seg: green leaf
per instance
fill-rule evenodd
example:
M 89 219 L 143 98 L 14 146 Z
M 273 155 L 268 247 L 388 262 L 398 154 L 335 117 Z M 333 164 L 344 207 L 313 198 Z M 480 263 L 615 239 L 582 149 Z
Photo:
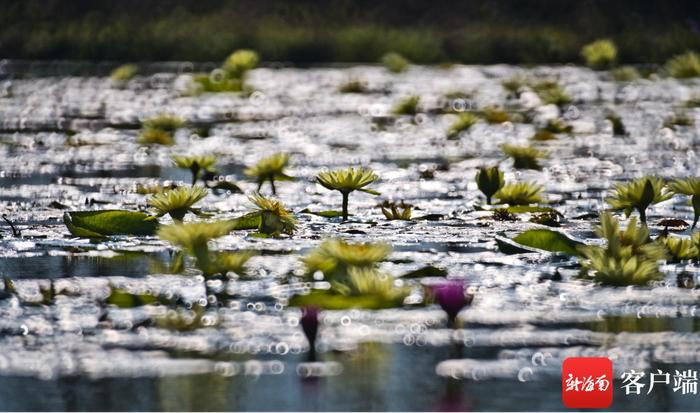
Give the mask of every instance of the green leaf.
M 443 277 L 447 275 L 447 270 L 430 265 L 423 267 L 413 271 L 411 271 L 400 277 L 402 278 L 412 278 L 435 277 Z
M 519 245 L 536 249 L 552 252 L 560 252 L 569 255 L 575 256 L 580 255 L 578 247 L 585 244 L 574 240 L 561 232 L 545 229 L 533 229 L 524 232 L 515 237 L 512 241 Z
M 375 190 L 363 188 L 358 189 L 358 190 L 363 192 L 377 196 L 381 193 Z
M 229 221 L 233 223 L 232 230 L 249 230 L 253 229 L 256 230 L 260 227 L 262 220 L 262 212 L 258 211 L 246 214 L 238 218 Z
M 547 207 L 535 206 L 521 205 L 516 206 L 511 206 L 506 208 L 507 212 L 514 214 L 525 213 L 547 213 L 551 212 L 556 214 L 560 216 L 564 216 L 553 208 Z
M 354 296 L 338 294 L 323 290 L 315 290 L 310 293 L 305 295 L 296 295 L 291 298 L 289 302 L 289 306 L 315 306 L 323 309 L 332 310 L 342 310 L 354 308 L 367 309 L 378 309 L 400 307 L 402 303 L 388 300 L 376 295 L 368 295 Z
M 342 217 L 342 211 L 328 210 L 316 211 L 312 211 L 307 208 L 303 210 L 299 212 L 302 213 L 311 214 L 315 215 L 328 218 Z
M 167 304 L 167 300 L 164 300 L 156 296 L 149 294 L 138 294 L 130 293 L 122 289 L 111 287 L 111 291 L 109 296 L 106 300 L 106 303 L 110 305 L 114 305 L 120 308 L 131 308 L 144 305 L 157 304 Z
M 71 234 L 78 237 L 97 238 L 114 235 L 138 235 L 143 236 L 154 235 L 158 225 L 157 221 L 149 219 L 150 215 L 140 212 L 121 210 L 104 210 L 100 211 L 82 211 L 68 212 L 64 213 L 64 222 Z

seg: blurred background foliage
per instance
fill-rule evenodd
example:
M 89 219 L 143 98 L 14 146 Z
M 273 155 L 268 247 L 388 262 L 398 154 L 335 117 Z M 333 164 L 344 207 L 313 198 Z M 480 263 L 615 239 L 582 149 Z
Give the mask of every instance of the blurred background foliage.
M 265 61 L 281 61 L 299 64 L 327 62 L 377 62 L 385 52 L 396 51 L 416 63 L 517 63 L 521 64 L 581 62 L 580 47 L 598 38 L 610 38 L 619 47 L 618 63 L 661 63 L 672 55 L 691 49 L 700 50 L 700 2 L 696 0 L 584 0 L 570 1 L 548 0 L 478 0 L 452 1 L 288 0 L 119 0 L 0 0 L 0 58 L 142 61 L 168 60 L 219 61 L 236 48 L 256 49 Z

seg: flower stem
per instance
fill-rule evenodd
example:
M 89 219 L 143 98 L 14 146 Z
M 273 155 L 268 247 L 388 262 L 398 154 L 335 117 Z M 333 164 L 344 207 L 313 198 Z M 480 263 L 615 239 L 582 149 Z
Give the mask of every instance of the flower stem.
M 647 224 L 647 221 L 645 209 L 641 208 L 639 208 L 638 211 L 639 211 L 640 221 L 642 223 L 645 225 Z
M 275 195 L 276 195 L 276 189 L 273 177 L 270 177 L 269 180 L 271 186 L 272 194 Z
M 341 191 L 342 197 L 342 213 L 343 221 L 347 221 L 348 217 L 348 207 L 349 193 L 347 192 Z

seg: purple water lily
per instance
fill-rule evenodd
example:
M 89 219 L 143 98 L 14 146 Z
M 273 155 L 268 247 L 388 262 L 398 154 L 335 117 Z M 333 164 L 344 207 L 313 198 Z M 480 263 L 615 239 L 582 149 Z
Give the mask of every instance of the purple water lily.
M 473 297 L 471 295 L 465 294 L 465 284 L 461 282 L 452 281 L 437 286 L 433 288 L 434 297 L 441 307 L 447 314 L 449 323 L 453 324 L 460 311 L 471 303 Z
M 300 322 L 302 329 L 310 345 L 311 351 L 314 351 L 314 347 L 317 334 L 318 330 L 318 321 L 319 309 L 314 306 L 308 306 L 302 308 L 302 316 Z

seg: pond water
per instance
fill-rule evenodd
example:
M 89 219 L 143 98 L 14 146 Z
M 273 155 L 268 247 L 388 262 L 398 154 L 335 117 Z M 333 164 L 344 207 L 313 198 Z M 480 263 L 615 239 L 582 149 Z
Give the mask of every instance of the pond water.
M 699 108 L 684 108 L 681 103 L 700 92 L 700 82 L 652 77 L 631 82 L 613 82 L 606 73 L 573 66 L 523 68 L 511 66 L 414 67 L 398 75 L 374 66 L 319 68 L 263 68 L 252 71 L 246 81 L 255 90 L 249 97 L 230 94 L 183 95 L 192 76 L 178 66 L 164 64 L 118 88 L 100 71 L 79 77 L 37 69 L 43 76 L 21 76 L 28 63 L 4 62 L 0 67 L 0 198 L 3 212 L 23 235 L 14 238 L 8 224 L 0 223 L 0 273 L 13 279 L 19 295 L 0 300 L 0 410 L 561 410 L 561 363 L 566 357 L 601 355 L 614 359 L 616 378 L 624 371 L 700 369 L 700 295 L 697 265 L 663 263 L 664 280 L 647 287 L 608 288 L 577 278 L 576 259 L 535 253 L 507 255 L 499 251 L 494 236 L 537 227 L 524 215 L 517 221 L 496 221 L 476 207 L 483 202 L 473 178 L 478 166 L 499 163 L 508 180 L 531 180 L 543 184 L 548 202 L 563 215 L 561 230 L 587 242 L 596 242 L 593 231 L 607 191 L 614 183 L 650 174 L 676 178 L 700 174 L 697 158 Z M 203 280 L 192 267 L 172 274 L 173 248 L 153 237 L 115 237 L 99 242 L 72 237 L 62 222 L 63 211 L 117 208 L 145 210 L 146 196 L 135 193 L 136 184 L 189 180 L 189 172 L 174 168 L 169 157 L 176 154 L 216 154 L 219 172 L 240 186 L 244 194 L 211 193 L 199 204 L 216 218 L 237 217 L 251 208 L 247 195 L 258 187 L 243 176 L 243 168 L 276 151 L 292 154 L 288 173 L 298 180 L 278 183 L 278 197 L 296 214 L 300 228 L 294 236 L 266 240 L 238 231 L 215 241 L 217 250 L 262 250 L 249 263 L 251 278 L 230 281 L 233 298 L 215 312 L 216 327 L 179 332 L 158 327 L 149 321 L 162 310 L 155 305 L 122 310 L 102 305 L 111 285 L 198 298 L 204 294 Z M 446 269 L 449 277 L 466 281 L 475 297 L 472 305 L 460 314 L 460 328 L 447 328 L 445 314 L 436 306 L 370 311 L 323 311 L 316 362 L 307 361 L 308 345 L 299 326 L 299 310 L 286 305 L 289 296 L 302 290 L 300 257 L 330 235 L 354 241 L 385 241 L 395 250 L 381 268 L 396 276 L 430 265 Z M 536 127 L 531 123 L 477 124 L 454 140 L 445 137 L 454 116 L 449 107 L 483 108 L 492 104 L 533 114 L 535 124 L 557 115 L 573 126 L 573 133 L 534 145 L 549 152 L 542 171 L 516 171 L 498 148 L 502 143 L 527 144 Z M 318 171 L 356 165 L 372 167 L 382 179 L 372 187 L 382 195 L 351 194 L 349 223 L 299 212 L 340 208 L 340 197 L 313 182 Z M 140 121 L 166 112 L 193 123 L 211 125 L 207 138 L 185 128 L 177 130 L 175 146 L 143 146 L 136 143 Z M 616 380 L 613 410 L 695 410 L 698 395 L 683 395 L 661 385 L 649 395 L 626 396 Z M 511 97 L 500 83 L 515 76 L 557 80 L 574 101 L 559 108 L 539 102 L 532 96 Z M 656 235 L 662 218 L 692 219 L 692 207 L 680 196 L 651 207 L 648 222 Z M 386 221 L 377 205 L 386 199 L 414 204 L 414 216 L 432 215 L 440 220 Z M 391 116 L 392 107 L 402 98 L 414 94 L 421 97 L 418 116 Z M 630 136 L 615 137 L 605 115 L 612 110 L 620 116 Z M 364 80 L 370 93 L 342 94 L 337 88 L 351 79 Z M 51 281 L 60 293 L 51 305 L 31 305 Z M 676 113 L 695 119 L 695 125 L 664 128 L 664 120 Z M 438 282 L 439 278 L 403 280 L 413 287 Z M 445 96 L 456 93 L 466 96 L 457 102 Z

